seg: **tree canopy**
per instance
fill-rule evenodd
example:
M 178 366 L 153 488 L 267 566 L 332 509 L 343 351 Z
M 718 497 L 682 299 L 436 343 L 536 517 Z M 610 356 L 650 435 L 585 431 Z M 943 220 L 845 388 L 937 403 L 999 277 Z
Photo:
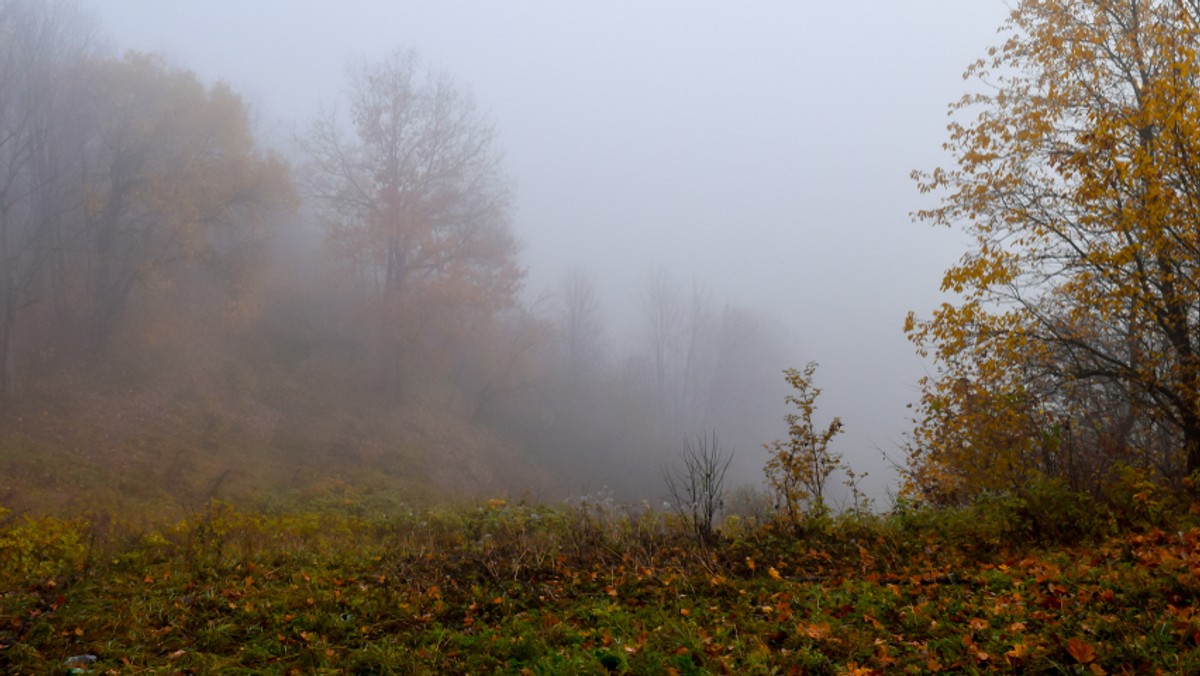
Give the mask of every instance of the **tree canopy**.
M 71 353 L 99 357 L 138 290 L 160 288 L 219 269 L 221 275 L 208 275 L 206 283 L 216 287 L 250 267 L 249 244 L 261 239 L 267 214 L 284 213 L 295 206 L 287 165 L 255 141 L 246 103 L 224 83 L 207 86 L 188 70 L 169 66 L 161 57 L 133 52 L 119 59 L 98 48 L 93 26 L 70 1 L 0 2 L 0 214 L 0 396 L 15 393 L 19 378 L 31 378 L 32 355 L 52 363 Z
M 509 223 L 509 191 L 494 143 L 495 131 L 473 102 L 447 75 L 421 75 L 419 57 L 412 51 L 398 51 L 378 62 L 358 62 L 349 67 L 350 134 L 330 115 L 317 119 L 305 144 L 315 167 L 311 188 L 322 210 L 323 220 L 341 254 L 357 264 L 382 294 L 398 294 L 414 286 L 426 288 L 453 281 L 496 300 L 508 301 L 520 276 L 514 261 L 517 248 Z
M 947 148 L 954 166 L 914 174 L 922 192 L 940 194 L 940 205 L 917 213 L 918 221 L 964 228 L 974 243 L 960 261 L 945 272 L 941 289 L 956 295 L 925 320 L 909 315 L 905 330 L 923 355 L 933 354 L 938 371 L 926 380 L 913 440 L 912 479 L 915 487 L 937 493 L 1005 487 L 1039 471 L 1087 482 L 1119 463 L 1133 464 L 1169 477 L 1200 470 L 1200 175 L 1200 5 L 1195 0 L 1023 0 L 1007 22 L 1007 40 L 966 71 L 975 89 L 953 106 Z
M 377 62 L 358 61 L 348 69 L 349 127 L 344 126 L 332 112 L 317 118 L 303 143 L 312 164 L 308 189 L 336 253 L 355 268 L 368 289 L 372 312 L 379 320 L 379 350 L 388 389 L 396 390 L 411 369 L 405 362 L 431 363 L 438 346 L 447 345 L 448 333 L 459 338 L 477 329 L 495 310 L 512 304 L 524 273 L 516 263 L 518 246 L 511 230 L 509 188 L 494 141 L 495 130 L 470 97 L 449 76 L 424 73 L 416 52 L 398 51 Z

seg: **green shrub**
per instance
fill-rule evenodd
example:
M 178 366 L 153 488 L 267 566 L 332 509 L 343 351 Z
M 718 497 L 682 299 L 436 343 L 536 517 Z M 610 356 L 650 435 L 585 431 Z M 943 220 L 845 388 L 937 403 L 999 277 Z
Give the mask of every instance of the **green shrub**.
M 1072 491 L 1060 480 L 1039 476 L 1017 490 L 1003 492 L 983 491 L 964 507 L 947 507 L 900 502 L 892 511 L 892 521 L 895 527 L 911 536 L 930 536 L 943 543 L 978 551 L 997 551 L 1010 546 L 1070 544 L 1097 538 L 1109 531 L 1102 507 L 1086 494 Z
M 48 516 L 36 518 L 25 517 L 13 518 L 6 509 L 0 508 L 0 524 L 8 519 L 7 525 L 0 525 L 0 580 L 0 587 L 10 587 L 53 579 L 81 569 L 85 564 L 89 551 L 86 522 L 79 520 L 65 520 Z

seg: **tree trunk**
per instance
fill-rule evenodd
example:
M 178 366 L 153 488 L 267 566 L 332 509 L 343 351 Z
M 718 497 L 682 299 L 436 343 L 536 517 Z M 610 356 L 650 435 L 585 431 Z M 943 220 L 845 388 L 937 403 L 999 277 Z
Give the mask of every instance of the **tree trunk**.
M 1185 429 L 1185 446 L 1187 457 L 1187 472 L 1189 476 L 1200 470 L 1200 430 L 1193 427 L 1189 427 Z
M 0 290 L 0 341 L 0 399 L 7 398 L 13 392 L 13 370 L 15 356 L 13 346 L 13 328 L 15 323 L 17 298 L 15 274 L 15 260 L 10 256 L 7 212 L 0 203 L 0 282 L 3 286 Z
M 0 399 L 7 399 L 13 392 L 13 373 L 15 357 L 12 332 L 15 321 L 14 295 L 12 286 L 6 278 L 3 302 L 3 315 L 0 319 L 0 370 Z

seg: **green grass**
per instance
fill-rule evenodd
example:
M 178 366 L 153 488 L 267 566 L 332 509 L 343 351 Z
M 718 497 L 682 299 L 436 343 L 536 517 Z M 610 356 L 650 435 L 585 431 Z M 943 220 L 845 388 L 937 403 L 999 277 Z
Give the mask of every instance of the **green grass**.
M 731 522 L 716 545 L 700 548 L 671 516 L 582 503 L 549 507 L 504 503 L 363 517 L 344 509 L 280 513 L 240 511 L 220 502 L 182 521 L 135 528 L 110 518 L 0 517 L 0 672 L 64 673 L 71 655 L 95 654 L 96 663 L 77 667 L 92 673 L 530 673 L 534 674 L 895 673 L 1017 671 L 1028 673 L 1200 672 L 1200 531 L 1183 509 L 1171 532 L 1151 527 L 1118 529 L 1111 517 L 1055 543 L 1019 524 L 983 521 L 980 510 L 1020 513 L 1021 505 L 991 498 L 959 510 L 907 509 L 889 517 L 847 516 L 791 528 Z M 971 532 L 971 522 L 1006 533 Z

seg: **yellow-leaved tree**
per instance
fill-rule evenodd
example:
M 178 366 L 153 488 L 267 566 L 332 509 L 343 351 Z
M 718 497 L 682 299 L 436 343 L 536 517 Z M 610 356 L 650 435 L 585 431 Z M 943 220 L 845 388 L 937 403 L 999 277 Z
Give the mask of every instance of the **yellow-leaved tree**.
M 953 106 L 948 150 L 954 166 L 914 174 L 922 192 L 940 195 L 938 206 L 916 213 L 919 221 L 961 228 L 974 240 L 968 252 L 944 274 L 942 289 L 957 296 L 923 319 L 910 314 L 904 328 L 922 355 L 933 355 L 938 370 L 924 382 L 910 458 L 910 486 L 930 497 L 955 499 L 979 490 L 1012 487 L 1038 471 L 1086 485 L 1120 461 L 1172 478 L 1200 470 L 1200 2 L 1195 0 L 1021 0 L 1006 24 L 1007 40 L 969 68 L 965 77 L 979 86 Z
M 777 512 L 789 523 L 797 526 L 805 515 L 825 516 L 830 511 L 824 496 L 830 476 L 839 470 L 848 471 L 841 454 L 830 450 L 830 443 L 844 428 L 841 418 L 835 417 L 825 429 L 818 428 L 813 421 L 821 389 L 813 385 L 817 362 L 808 362 L 803 372 L 790 368 L 784 371 L 785 379 L 795 392 L 784 397 L 786 402 L 794 407 L 796 411 L 785 416 L 789 433 L 788 440 L 777 440 L 764 446 L 770 454 L 764 469 L 771 489 L 775 495 Z

